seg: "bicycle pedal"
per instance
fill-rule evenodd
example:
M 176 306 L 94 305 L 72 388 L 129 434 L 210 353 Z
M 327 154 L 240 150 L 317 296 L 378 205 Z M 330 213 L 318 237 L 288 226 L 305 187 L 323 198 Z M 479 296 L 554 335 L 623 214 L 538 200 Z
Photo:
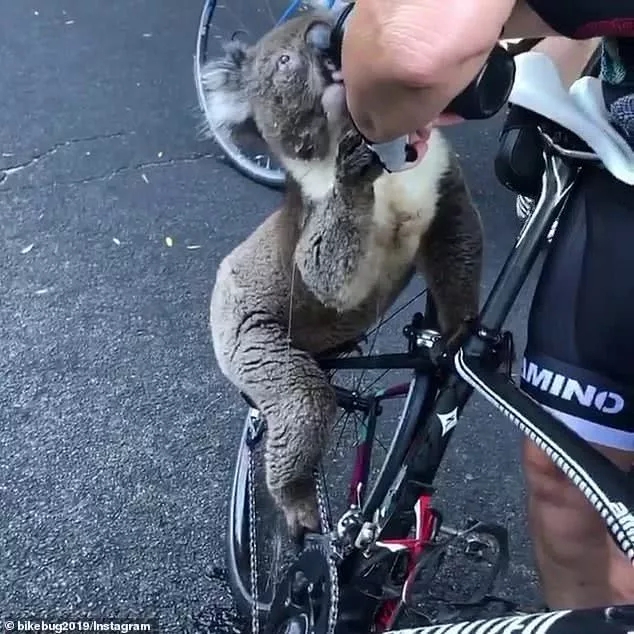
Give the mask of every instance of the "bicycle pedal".
M 449 533 L 451 537 L 435 545 L 443 554 L 442 560 L 436 562 L 435 570 L 426 569 L 433 575 L 426 577 L 423 573 L 424 585 L 435 592 L 437 581 L 452 577 L 451 571 L 457 566 L 463 570 L 462 582 L 458 582 L 461 587 L 465 584 L 469 586 L 458 592 L 458 597 L 440 599 L 440 603 L 475 607 L 489 597 L 500 578 L 506 575 L 509 565 L 508 531 L 498 524 L 487 524 L 474 520 L 467 520 L 465 529 L 461 530 L 445 528 L 443 532 Z M 418 587 L 412 595 L 421 598 L 418 591 L 420 578 L 418 576 L 413 584 Z M 462 568 L 465 559 L 475 564 L 473 568 Z M 476 579 L 478 580 L 475 589 L 471 583 Z
M 485 552 L 488 547 L 487 544 L 476 539 L 475 539 L 467 544 L 465 548 L 465 554 L 470 557 L 477 559 L 483 559 L 485 555 Z

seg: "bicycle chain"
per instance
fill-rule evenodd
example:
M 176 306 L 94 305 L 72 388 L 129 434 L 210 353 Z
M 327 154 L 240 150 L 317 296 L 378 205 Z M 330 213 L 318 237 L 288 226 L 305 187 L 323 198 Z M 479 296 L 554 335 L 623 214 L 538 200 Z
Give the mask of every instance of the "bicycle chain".
M 248 446 L 248 482 L 249 511 L 250 569 L 251 597 L 252 601 L 251 620 L 252 634 L 259 634 L 259 621 L 257 575 L 257 552 L 255 498 L 254 471 L 254 457 L 253 447 Z M 335 634 L 335 629 L 337 625 L 339 596 L 338 572 L 336 564 L 337 552 L 334 543 L 334 536 L 331 535 L 328 552 L 323 553 L 327 558 L 329 570 L 331 594 L 327 634 Z M 322 489 L 322 476 L 316 468 L 315 473 L 316 494 L 322 534 L 326 535 L 332 533 Z M 258 412 L 258 417 L 262 415 Z
M 337 551 L 334 542 L 334 537 L 331 533 L 332 529 L 329 523 L 322 488 L 322 476 L 316 469 L 315 471 L 316 494 L 322 529 L 322 534 L 331 534 L 328 551 L 325 555 L 328 560 L 331 593 L 330 600 L 330 607 L 329 620 L 327 634 L 334 634 L 338 618 L 339 589 L 338 576 L 338 571 L 336 563 Z
M 257 575 L 257 551 L 256 528 L 255 494 L 254 475 L 254 465 L 253 448 L 249 446 L 248 475 L 249 480 L 248 485 L 249 511 L 250 571 L 251 595 L 252 603 L 251 618 L 252 634 L 259 634 L 259 621 L 258 598 Z

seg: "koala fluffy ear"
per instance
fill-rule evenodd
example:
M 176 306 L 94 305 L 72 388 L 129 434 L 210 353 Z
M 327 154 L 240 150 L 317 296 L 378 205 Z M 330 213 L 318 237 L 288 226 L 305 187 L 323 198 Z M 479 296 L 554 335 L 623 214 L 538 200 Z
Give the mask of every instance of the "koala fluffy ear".
M 248 45 L 238 40 L 233 40 L 224 44 L 225 56 L 210 61 L 202 68 L 201 75 L 202 86 L 206 105 L 208 124 L 212 129 L 225 128 L 232 128 L 245 124 L 252 116 L 246 90 L 245 69 L 248 59 Z

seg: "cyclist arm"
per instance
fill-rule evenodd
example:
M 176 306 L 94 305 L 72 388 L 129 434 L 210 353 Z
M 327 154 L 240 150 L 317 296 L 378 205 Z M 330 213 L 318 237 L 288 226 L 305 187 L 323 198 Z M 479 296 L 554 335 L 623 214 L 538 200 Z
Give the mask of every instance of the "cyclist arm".
M 360 0 L 356 4 L 347 24 L 342 46 L 342 69 L 350 112 L 361 132 L 369 139 L 376 142 L 388 141 L 417 129 L 422 129 L 439 115 L 454 97 L 466 87 L 485 62 L 492 48 L 504 33 L 504 37 L 537 37 L 557 34 L 522 1 L 507 0 Z

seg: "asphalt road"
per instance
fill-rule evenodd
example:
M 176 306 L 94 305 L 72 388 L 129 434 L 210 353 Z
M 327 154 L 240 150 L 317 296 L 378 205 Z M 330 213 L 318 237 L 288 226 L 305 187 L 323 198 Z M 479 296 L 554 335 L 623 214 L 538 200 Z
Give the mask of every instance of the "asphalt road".
M 158 616 L 164 632 L 232 632 L 231 601 L 222 579 L 224 525 L 232 462 L 244 409 L 235 392 L 218 373 L 207 330 L 207 303 L 215 270 L 221 258 L 271 211 L 280 195 L 246 180 L 225 164 L 213 142 L 201 138 L 191 67 L 200 3 L 142 0 L 114 3 L 91 0 L 0 0 L 0 291 L 0 617 Z M 457 434 L 439 483 L 446 512 L 458 518 L 467 514 L 504 524 L 510 529 L 513 563 L 505 594 L 537 600 L 523 508 L 523 485 L 518 466 L 518 434 L 480 398 L 475 398 Z M 484 218 L 487 237 L 485 282 L 488 289 L 518 229 L 511 196 L 494 179 L 491 162 L 500 120 L 450 131 Z M 521 351 L 527 305 L 525 292 L 510 322 Z

